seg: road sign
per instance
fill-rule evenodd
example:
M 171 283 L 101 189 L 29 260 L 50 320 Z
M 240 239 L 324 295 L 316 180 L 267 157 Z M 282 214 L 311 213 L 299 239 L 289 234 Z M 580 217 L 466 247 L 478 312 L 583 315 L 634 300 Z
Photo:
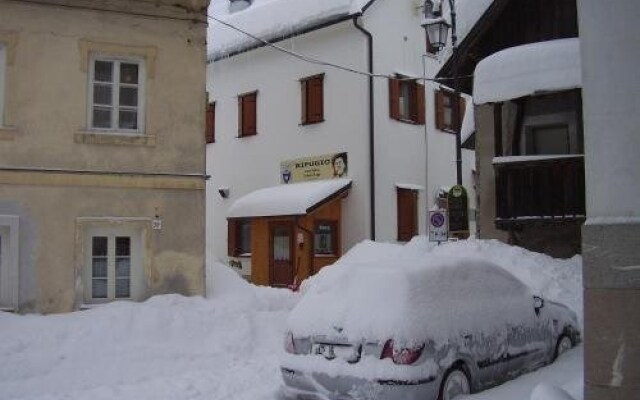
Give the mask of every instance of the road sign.
M 439 210 L 435 211 L 429 211 L 429 241 L 443 242 L 448 240 L 448 223 L 447 212 L 443 210 Z

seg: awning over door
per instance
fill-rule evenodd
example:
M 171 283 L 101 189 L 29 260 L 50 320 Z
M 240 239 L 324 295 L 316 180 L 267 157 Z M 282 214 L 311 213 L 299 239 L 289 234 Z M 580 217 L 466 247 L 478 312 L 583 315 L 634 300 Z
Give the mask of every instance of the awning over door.
M 286 184 L 260 189 L 241 197 L 229 208 L 227 218 L 239 218 L 304 215 L 309 213 L 345 192 L 351 187 L 352 179 L 330 179 L 290 184 Z

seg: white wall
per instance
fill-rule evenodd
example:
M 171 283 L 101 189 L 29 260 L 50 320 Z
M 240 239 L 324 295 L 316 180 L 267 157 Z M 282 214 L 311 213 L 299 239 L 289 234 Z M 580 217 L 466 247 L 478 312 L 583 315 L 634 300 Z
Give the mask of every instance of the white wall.
M 587 212 L 589 217 L 640 217 L 640 137 L 637 114 L 640 109 L 640 81 L 637 70 L 640 59 L 640 24 L 640 7 L 636 0 L 618 1 L 613 5 L 608 2 L 584 0 L 579 3 L 581 45 L 583 72 L 583 98 L 587 201 Z
M 343 244 L 348 247 L 368 236 L 368 170 L 368 147 L 367 130 L 368 112 L 366 92 L 367 78 L 346 72 L 303 62 L 268 48 L 262 48 L 208 65 L 208 88 L 211 100 L 216 100 L 216 143 L 207 147 L 207 171 L 212 177 L 208 183 L 207 247 L 209 261 L 226 258 L 227 229 L 226 218 L 227 209 L 238 198 L 256 189 L 280 184 L 280 161 L 302 157 L 347 151 L 349 159 L 349 177 L 354 181 L 351 193 L 343 203 L 344 215 L 349 217 L 343 224 Z M 349 21 L 278 43 L 286 48 L 362 70 L 366 69 L 365 38 Z M 299 126 L 301 118 L 301 92 L 299 79 L 324 72 L 324 122 L 312 125 Z M 258 89 L 257 136 L 238 138 L 237 115 L 237 95 Z M 230 198 L 222 199 L 217 192 L 217 187 L 230 187 Z
M 208 88 L 211 100 L 216 100 L 216 143 L 207 148 L 207 171 L 212 177 L 208 184 L 207 248 L 209 261 L 226 258 L 226 213 L 229 206 L 241 196 L 259 188 L 280 184 L 279 167 L 281 161 L 301 157 L 346 151 L 349 157 L 349 176 L 354 181 L 350 196 L 343 202 L 343 245 L 345 250 L 359 241 L 369 237 L 369 180 L 368 77 L 298 61 L 272 49 L 262 48 L 210 64 L 208 68 Z M 439 85 L 427 83 L 426 100 L 427 126 L 403 123 L 390 119 L 388 79 L 375 78 L 376 240 L 393 242 L 397 236 L 396 183 L 420 185 L 427 189 L 419 194 L 419 233 L 426 234 L 426 212 L 434 203 L 434 196 L 438 187 L 455 185 L 455 136 L 435 129 L 435 92 Z M 420 14 L 415 1 L 379 0 L 362 17 L 362 25 L 374 35 L 374 72 L 379 74 L 421 76 L 425 67 L 427 76 L 434 76 L 439 67 L 439 60 L 431 56 L 425 56 L 425 31 L 420 25 Z M 351 20 L 278 43 L 286 48 L 363 71 L 367 71 L 367 51 L 366 36 L 354 27 Z M 325 72 L 325 123 L 300 127 L 300 78 Z M 258 136 L 237 139 L 237 95 L 258 89 Z M 470 203 L 474 209 L 475 195 L 472 189 L 470 168 L 474 166 L 473 153 L 464 151 L 464 182 L 469 191 Z M 222 200 L 217 192 L 217 187 L 230 187 L 231 197 Z

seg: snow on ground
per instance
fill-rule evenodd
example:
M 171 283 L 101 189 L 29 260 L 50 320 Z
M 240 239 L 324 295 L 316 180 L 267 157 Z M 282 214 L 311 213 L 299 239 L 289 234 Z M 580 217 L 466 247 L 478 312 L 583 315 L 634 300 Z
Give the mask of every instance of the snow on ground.
M 116 302 L 85 311 L 51 316 L 0 314 L 0 400 L 16 399 L 43 400 L 113 399 L 276 400 L 280 397 L 279 359 L 282 351 L 286 318 L 302 296 L 283 289 L 257 287 L 244 282 L 229 267 L 214 265 L 210 299 L 173 295 L 157 296 L 143 303 Z M 405 246 L 390 244 L 364 242 L 345 255 L 345 259 L 375 259 L 378 255 L 392 252 L 400 257 L 427 257 L 432 253 L 482 257 L 507 269 L 541 294 L 569 305 L 582 317 L 581 259 L 559 260 L 492 241 L 472 240 L 435 246 L 421 236 Z M 493 389 L 467 397 L 467 400 L 551 400 L 582 399 L 582 346 L 562 356 L 556 363 Z

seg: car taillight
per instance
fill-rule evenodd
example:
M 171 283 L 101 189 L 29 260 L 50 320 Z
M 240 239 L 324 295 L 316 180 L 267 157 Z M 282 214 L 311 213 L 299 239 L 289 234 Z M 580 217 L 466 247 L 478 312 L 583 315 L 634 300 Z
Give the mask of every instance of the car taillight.
M 418 360 L 421 355 L 424 348 L 424 345 L 417 346 L 409 348 L 395 348 L 393 340 L 389 339 L 385 344 L 381 355 L 381 359 L 390 358 L 395 364 L 406 365 L 412 364 Z
M 286 336 L 285 343 L 285 351 L 288 353 L 292 354 L 296 354 L 295 342 L 294 341 L 293 334 L 289 331 Z

